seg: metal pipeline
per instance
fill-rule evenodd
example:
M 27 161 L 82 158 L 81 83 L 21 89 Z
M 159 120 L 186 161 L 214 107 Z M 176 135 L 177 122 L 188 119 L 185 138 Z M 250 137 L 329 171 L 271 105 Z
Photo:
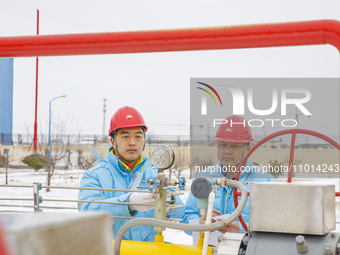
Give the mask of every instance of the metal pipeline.
M 335 20 L 318 20 L 314 21 L 293 22 L 270 24 L 263 24 L 219 27 L 180 29 L 144 31 L 78 34 L 70 34 L 27 36 L 0 37 L 0 57 L 25 57 L 48 56 L 77 55 L 100 54 L 111 54 L 132 53 L 155 52 L 185 51 L 202 50 L 232 49 L 289 46 L 310 45 L 317 45 L 330 44 L 336 47 L 340 52 L 340 22 Z
M 231 186 L 235 187 L 239 189 L 241 193 L 241 199 L 239 204 L 233 213 L 227 218 L 217 222 L 216 223 L 199 225 L 183 224 L 162 220 L 151 218 L 135 219 L 128 222 L 121 227 L 117 234 L 114 245 L 114 255 L 120 255 L 120 250 L 121 242 L 126 231 L 131 228 L 138 225 L 146 225 L 162 227 L 166 228 L 170 228 L 185 231 L 191 231 L 200 232 L 211 231 L 216 230 L 228 225 L 237 219 L 237 218 L 241 213 L 246 204 L 247 200 L 247 190 L 242 184 L 237 181 L 231 180 L 226 180 L 226 186 Z
M 207 215 L 206 224 L 210 224 L 212 219 L 213 206 L 214 204 L 215 198 L 215 194 L 214 192 L 210 192 L 209 196 L 208 205 L 208 210 Z M 204 235 L 204 241 L 203 246 L 202 255 L 207 255 L 209 241 L 210 231 L 206 231 Z

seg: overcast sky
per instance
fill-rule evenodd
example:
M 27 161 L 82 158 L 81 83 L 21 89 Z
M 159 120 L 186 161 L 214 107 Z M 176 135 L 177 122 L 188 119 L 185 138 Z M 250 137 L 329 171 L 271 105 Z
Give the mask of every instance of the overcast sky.
M 304 77 L 339 77 L 339 52 L 332 46 L 318 46 L 288 47 L 256 49 L 132 54 L 54 57 L 41 57 L 39 63 L 39 81 L 38 128 L 47 133 L 49 100 L 65 93 L 67 97 L 53 101 L 53 115 L 62 118 L 67 117 L 72 133 L 102 133 L 103 123 L 103 98 L 107 98 L 106 129 L 108 129 L 111 116 L 120 107 L 127 105 L 135 106 L 143 115 L 149 127 L 149 133 L 177 135 L 189 135 L 190 107 L 190 78 L 201 77 Z M 40 35 L 53 34 L 129 31 L 180 28 L 222 26 L 327 19 L 340 20 L 340 0 L 304 0 L 264 1 L 260 0 L 234 1 L 200 1 L 196 0 L 166 1 L 153 0 L 143 1 L 72 1 L 68 0 L 50 1 L 2 0 L 0 4 L 0 36 L 36 35 L 36 9 L 40 9 Z M 14 63 L 14 100 L 13 133 L 26 133 L 28 128 L 33 134 L 35 94 L 35 58 L 15 58 Z

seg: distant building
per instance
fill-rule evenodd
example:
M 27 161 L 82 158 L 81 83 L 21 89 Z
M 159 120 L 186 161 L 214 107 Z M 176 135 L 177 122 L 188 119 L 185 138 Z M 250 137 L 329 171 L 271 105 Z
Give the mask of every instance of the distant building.
M 7 145 L 13 145 L 12 135 L 13 119 L 13 58 L 0 58 L 0 144 Z
M 333 149 L 334 147 L 334 146 L 328 143 L 302 143 L 296 146 L 295 147 L 295 148 L 308 149 Z

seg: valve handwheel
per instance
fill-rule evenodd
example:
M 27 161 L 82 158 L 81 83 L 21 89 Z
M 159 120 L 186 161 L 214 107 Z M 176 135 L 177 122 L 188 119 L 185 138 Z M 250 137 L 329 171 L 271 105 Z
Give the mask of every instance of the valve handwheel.
M 288 178 L 287 182 L 291 184 L 293 171 L 292 173 L 294 157 L 295 142 L 296 134 L 305 134 L 317 137 L 322 139 L 331 144 L 339 150 L 340 150 L 340 145 L 330 138 L 320 133 L 314 131 L 302 129 L 291 129 L 277 132 L 270 135 L 264 138 L 254 145 L 250 150 L 245 156 L 238 167 L 237 172 L 235 179 L 238 181 L 241 173 L 240 170 L 248 159 L 256 149 L 266 142 L 276 137 L 284 135 L 291 134 L 291 140 L 290 153 L 288 173 Z M 242 194 L 236 190 L 238 189 L 234 187 L 234 192 L 233 192 L 235 208 L 238 206 L 238 197 Z M 242 225 L 247 232 L 248 228 L 241 214 L 240 213 L 239 218 Z M 340 192 L 337 192 L 336 195 L 339 196 Z

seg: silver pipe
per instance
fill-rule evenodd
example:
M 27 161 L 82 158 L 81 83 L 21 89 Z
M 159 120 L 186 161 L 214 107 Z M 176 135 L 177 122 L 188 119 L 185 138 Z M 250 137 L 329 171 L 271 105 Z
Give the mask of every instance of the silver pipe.
M 40 208 L 49 209 L 73 209 L 78 210 L 78 208 L 76 207 L 63 207 L 49 206 L 40 206 Z
M 179 192 L 175 191 L 177 192 L 171 192 L 171 194 L 169 195 L 173 196 L 184 195 L 184 193 L 183 192 Z
M 92 188 L 78 187 L 74 187 L 56 186 L 42 186 L 41 188 L 61 189 L 70 189 L 87 190 L 91 190 L 108 191 L 113 191 L 130 192 L 135 192 L 148 193 L 152 193 L 151 191 L 147 190 L 134 190 L 132 191 L 128 189 L 114 189 L 96 188 Z
M 33 188 L 33 184 L 32 186 L 22 185 L 0 185 L 0 187 L 12 187 L 27 188 Z
M 0 211 L 0 213 L 19 213 L 17 212 L 24 213 L 31 213 L 31 211 L 22 211 L 8 210 L 3 210 L 5 211 Z
M 139 217 L 135 217 L 129 216 L 131 217 L 127 216 L 110 216 L 113 218 L 120 218 L 125 219 L 123 218 L 128 219 L 148 219 L 150 218 Z M 170 218 L 165 221 L 172 221 L 177 222 L 182 221 L 182 219 L 176 218 L 171 218 L 170 220 Z
M 41 186 L 41 188 L 61 189 L 69 189 L 86 190 L 90 190 L 109 191 L 116 191 L 127 192 L 131 192 L 131 190 L 127 189 L 113 189 L 97 188 L 75 187 L 57 186 Z M 27 188 L 33 188 L 33 184 L 32 186 L 22 185 L 0 185 L 0 187 L 8 187 Z M 147 190 L 135 190 L 133 192 L 149 193 L 153 193 L 151 191 Z
M 171 210 L 181 208 L 183 208 L 183 205 L 169 205 L 170 209 Z
M 0 198 L 0 200 L 9 200 L 18 201 L 16 200 L 25 201 L 33 201 L 33 198 Z
M 31 205 L 14 205 L 10 204 L 6 205 L 5 203 L 5 205 L 1 204 L 0 207 L 18 207 L 29 208 L 33 208 L 33 205 L 29 206 Z
M 176 223 L 174 222 L 169 222 L 162 220 L 151 218 L 138 219 L 134 219 L 124 224 L 120 229 L 117 234 L 114 245 L 114 255 L 120 255 L 120 248 L 122 239 L 127 230 L 135 226 L 142 225 L 159 226 L 157 227 L 171 228 L 179 230 L 200 232 L 211 231 L 219 229 L 224 227 L 236 220 L 236 219 L 241 213 L 246 204 L 247 200 L 247 190 L 242 184 L 237 181 L 226 179 L 226 186 L 230 186 L 237 187 L 241 192 L 241 200 L 238 206 L 232 214 L 228 217 L 222 220 L 215 223 L 209 224 L 202 224 L 196 225 Z
M 97 201 L 79 200 L 69 200 L 51 199 L 46 199 L 42 198 L 42 201 L 46 201 L 61 202 L 76 202 L 89 203 L 93 203 L 110 204 L 118 204 L 135 205 L 152 206 L 154 206 L 154 204 L 148 204 L 138 203 L 120 202 L 113 202 L 101 201 Z

